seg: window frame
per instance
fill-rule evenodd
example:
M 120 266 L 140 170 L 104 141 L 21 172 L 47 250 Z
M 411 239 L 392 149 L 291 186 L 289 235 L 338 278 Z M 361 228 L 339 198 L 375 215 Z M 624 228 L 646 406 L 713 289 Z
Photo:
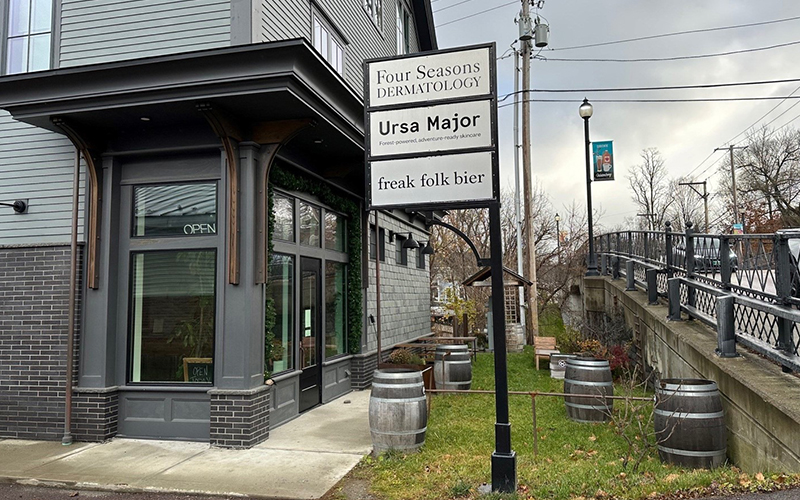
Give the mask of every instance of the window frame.
M 208 180 L 176 181 L 169 181 L 153 183 L 135 183 L 131 184 L 131 195 L 130 228 L 129 237 L 132 239 L 163 239 L 193 237 L 204 236 L 216 236 L 218 233 L 216 229 L 220 222 L 220 207 L 219 198 L 220 192 L 219 181 L 215 179 L 206 179 Z M 193 185 L 197 184 L 214 184 L 215 220 L 215 233 L 187 234 L 141 235 L 135 235 L 136 225 L 136 193 L 138 188 L 155 187 L 161 186 Z
M 33 71 L 29 69 L 20 72 L 12 73 L 8 72 L 8 64 L 9 60 L 8 47 L 8 43 L 10 39 L 10 31 L 9 27 L 11 10 L 11 1 L 3 2 L 0 6 L 0 76 L 15 74 L 23 74 L 54 69 L 58 67 L 59 53 L 59 44 L 55 42 L 60 38 L 60 22 L 61 0 L 49 0 L 51 8 L 50 30 L 46 32 L 49 36 L 49 59 L 47 68 Z M 13 38 L 31 37 L 30 28 L 27 34 Z M 45 33 L 35 33 L 40 35 Z
M 365 13 L 370 19 L 375 27 L 380 31 L 382 31 L 383 25 L 383 0 L 363 0 L 362 4 Z
M 179 248 L 156 248 L 128 249 L 127 317 L 125 379 L 125 386 L 186 387 L 214 387 L 216 383 L 215 370 L 217 361 L 216 352 L 220 324 L 219 311 L 219 263 L 220 252 L 216 246 L 192 246 Z M 145 381 L 133 381 L 134 355 L 134 319 L 135 309 L 134 305 L 135 299 L 134 295 L 135 279 L 135 255 L 166 253 L 171 252 L 212 252 L 214 256 L 214 282 L 213 286 L 214 294 L 214 331 L 211 348 L 211 382 Z
M 344 76 L 346 56 L 346 42 L 344 38 L 334 26 L 332 22 L 324 15 L 316 9 L 313 8 L 311 18 L 311 44 L 323 58 L 339 75 Z M 317 46 L 317 24 L 322 32 L 324 30 L 327 35 L 326 53 L 322 52 L 321 48 Z M 334 56 L 334 47 L 340 48 L 340 58 L 337 60 Z
M 396 5 L 396 33 L 397 55 L 405 55 L 411 53 L 411 45 L 410 41 L 411 33 L 411 15 L 410 11 L 402 0 L 397 0 Z

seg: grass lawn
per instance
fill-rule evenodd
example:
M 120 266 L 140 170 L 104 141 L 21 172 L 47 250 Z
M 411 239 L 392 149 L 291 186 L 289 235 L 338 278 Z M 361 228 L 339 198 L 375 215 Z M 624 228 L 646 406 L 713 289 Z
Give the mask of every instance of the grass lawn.
M 770 488 L 776 481 L 796 481 L 797 477 L 769 476 L 766 472 L 750 478 L 731 466 L 713 470 L 689 470 L 661 464 L 654 449 L 650 451 L 636 472 L 624 467 L 622 459 L 627 454 L 628 446 L 610 424 L 580 424 L 567 419 L 563 398 L 537 397 L 537 413 L 539 436 L 539 454 L 534 457 L 532 426 L 531 397 L 511 395 L 510 400 L 510 418 L 512 426 L 512 448 L 517 454 L 518 498 L 569 500 L 596 498 L 642 499 L 682 490 L 723 491 L 737 489 Z M 375 495 L 389 500 L 412 499 L 439 499 L 478 496 L 476 489 L 480 484 L 491 482 L 490 456 L 494 449 L 495 408 L 493 395 L 434 395 L 425 445 L 419 453 L 406 455 L 394 453 L 364 460 L 354 473 L 359 478 L 368 480 Z M 530 347 L 525 352 L 508 356 L 509 389 L 519 391 L 562 392 L 564 383 L 550 378 L 547 368 L 536 372 Z M 492 354 L 480 354 L 473 366 L 473 389 L 494 389 Z

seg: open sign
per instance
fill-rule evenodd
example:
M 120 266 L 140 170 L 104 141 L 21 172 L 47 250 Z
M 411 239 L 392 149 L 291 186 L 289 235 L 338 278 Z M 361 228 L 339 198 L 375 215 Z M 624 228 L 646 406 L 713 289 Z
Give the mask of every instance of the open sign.
M 204 234 L 216 234 L 216 223 L 196 223 L 192 224 L 188 224 L 184 225 L 183 229 L 185 235 Z

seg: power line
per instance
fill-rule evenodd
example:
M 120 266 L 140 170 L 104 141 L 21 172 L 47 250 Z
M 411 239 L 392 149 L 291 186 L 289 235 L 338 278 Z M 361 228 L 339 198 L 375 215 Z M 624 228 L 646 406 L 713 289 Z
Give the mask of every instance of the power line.
M 677 99 L 592 99 L 592 103 L 600 102 L 607 103 L 680 103 L 703 102 L 732 102 L 753 101 L 787 99 L 800 99 L 800 96 L 770 96 L 748 97 L 714 98 L 699 98 Z M 528 102 L 552 103 L 581 103 L 580 99 L 529 99 Z M 500 108 L 512 105 L 515 103 L 508 103 L 497 106 Z
M 474 0 L 462 0 L 462 1 L 449 5 L 433 11 L 434 14 L 438 12 L 443 11 L 462 4 L 467 3 Z
M 599 92 L 618 92 L 641 91 L 698 89 L 728 87 L 761 85 L 787 83 L 800 81 L 800 78 L 787 79 L 762 81 L 737 82 L 708 84 L 681 85 L 669 86 L 641 87 L 598 88 L 578 89 L 532 89 L 528 92 L 551 93 L 576 93 Z M 515 94 L 512 92 L 503 96 L 499 100 L 501 101 Z M 521 91 L 516 93 L 523 93 Z
M 639 37 L 626 39 L 582 45 L 549 49 L 553 51 L 564 50 L 569 50 L 586 48 L 602 46 L 661 38 L 688 34 L 692 34 L 733 29 L 772 24 L 796 20 L 800 18 L 800 16 L 760 22 L 736 25 L 708 28 L 690 30 L 653 35 Z
M 685 56 L 679 56 L 660 58 L 637 58 L 633 59 L 591 58 L 551 58 L 540 56 L 537 58 L 547 61 L 570 62 L 614 62 L 618 63 L 639 62 L 658 62 L 697 59 L 716 57 L 769 50 L 789 46 L 800 44 L 800 40 L 791 42 L 763 47 L 716 53 Z
M 473 17 L 496 10 L 505 7 L 512 5 L 518 5 L 521 3 L 517 0 L 510 2 L 488 9 L 453 20 L 440 24 L 439 24 L 434 27 L 439 28 L 463 20 Z

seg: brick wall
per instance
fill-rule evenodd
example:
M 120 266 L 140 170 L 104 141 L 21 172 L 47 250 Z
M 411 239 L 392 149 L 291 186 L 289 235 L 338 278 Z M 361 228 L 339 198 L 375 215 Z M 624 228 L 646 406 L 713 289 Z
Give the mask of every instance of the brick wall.
M 63 434 L 64 401 L 70 258 L 70 246 L 42 246 L 20 248 L 8 247 L 0 248 L 0 437 L 28 439 L 60 440 Z M 76 321 L 76 332 L 80 327 Z
M 375 352 L 356 355 L 352 358 L 351 365 L 351 386 L 353 390 L 362 390 L 371 386 L 373 378 L 373 373 L 377 366 L 377 357 Z
M 248 391 L 210 390 L 210 443 L 215 446 L 238 449 L 251 447 L 267 439 L 269 435 L 269 427 L 270 389 L 267 385 Z
M 119 403 L 116 388 L 109 391 L 101 390 L 94 391 L 76 392 L 73 397 L 72 435 L 76 441 L 95 442 L 103 442 L 115 436 L 117 432 L 118 422 L 118 413 Z

